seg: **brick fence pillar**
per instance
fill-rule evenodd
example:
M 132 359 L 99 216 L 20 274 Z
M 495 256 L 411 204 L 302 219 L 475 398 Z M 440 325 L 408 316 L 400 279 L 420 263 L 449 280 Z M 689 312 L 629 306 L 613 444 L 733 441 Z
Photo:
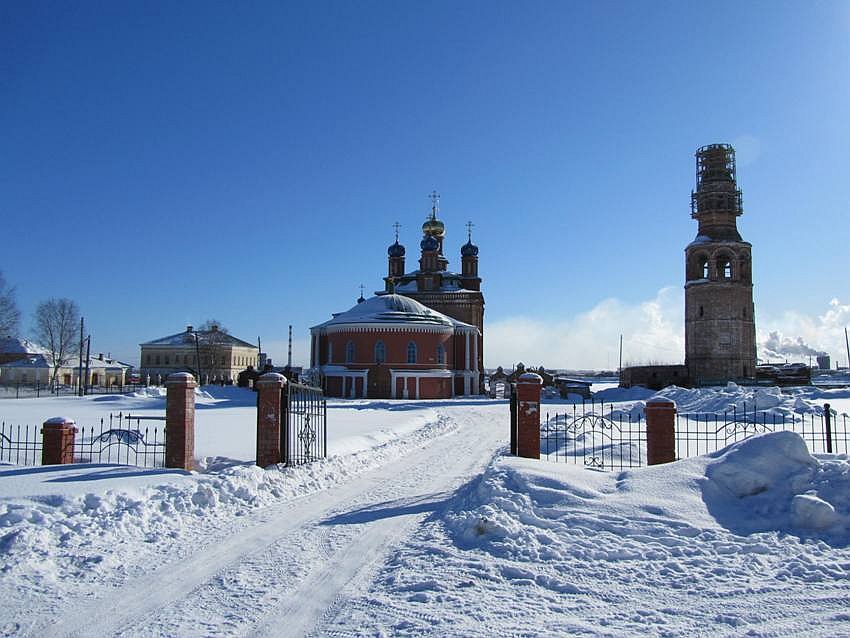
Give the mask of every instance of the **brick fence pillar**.
M 42 429 L 42 465 L 70 464 L 74 462 L 75 435 L 77 431 L 74 421 L 63 417 L 54 417 L 44 422 Z
M 517 455 L 521 457 L 540 459 L 540 401 L 543 378 L 534 373 L 524 373 L 517 379 Z
M 256 464 L 261 467 L 265 467 L 282 462 L 281 437 L 281 428 L 283 417 L 282 390 L 288 381 L 283 375 L 269 372 L 260 376 L 256 383 L 257 395 L 257 439 Z
M 167 396 L 166 401 L 166 425 L 165 434 L 166 451 L 165 466 L 169 468 L 179 468 L 192 471 L 194 463 L 194 452 L 195 390 L 197 383 L 192 375 L 186 372 L 170 374 L 166 381 Z
M 647 465 L 653 465 L 671 462 L 676 460 L 675 451 L 675 424 L 676 406 L 673 401 L 662 397 L 658 397 L 649 400 L 645 406 L 647 441 Z

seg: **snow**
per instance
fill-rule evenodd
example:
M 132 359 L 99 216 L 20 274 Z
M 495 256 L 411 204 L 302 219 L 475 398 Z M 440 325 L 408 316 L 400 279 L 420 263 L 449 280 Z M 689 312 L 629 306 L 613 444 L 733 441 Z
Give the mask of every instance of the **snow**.
M 365 323 L 373 323 L 392 324 L 399 323 L 406 324 L 411 323 L 444 326 L 451 326 L 455 323 L 445 315 L 429 308 L 411 298 L 396 294 L 385 294 L 372 297 L 355 305 L 347 311 L 335 314 L 333 318 L 312 328 L 324 328 L 341 325 L 357 325 Z
M 439 618 L 439 631 L 446 635 L 527 634 L 603 636 L 649 634 L 675 636 L 708 635 L 847 635 L 846 588 L 850 574 L 848 521 L 850 485 L 847 458 L 820 462 L 807 454 L 801 439 L 792 433 L 777 433 L 742 441 L 718 455 L 619 473 L 590 472 L 569 466 L 507 457 L 497 460 L 442 513 L 428 522 L 390 558 L 371 590 L 332 626 L 336 630 L 363 624 L 403 635 L 436 634 L 432 619 Z M 760 476 L 754 485 L 739 480 Z
M 784 417 L 803 414 L 823 414 L 823 403 L 829 403 L 832 411 L 839 414 L 850 414 L 850 388 L 825 389 L 813 386 L 784 388 L 740 386 L 730 381 L 725 387 L 685 388 L 671 386 L 658 392 L 641 387 L 623 388 L 613 387 L 594 393 L 594 400 L 598 402 L 623 404 L 631 402 L 633 416 L 642 415 L 645 403 L 657 397 L 674 401 L 680 414 L 718 415 L 735 411 L 742 414 L 758 411 L 771 416 Z
M 813 455 L 793 432 L 774 432 L 740 441 L 715 453 L 666 465 L 615 472 L 588 471 L 568 464 L 507 457 L 508 409 L 505 401 L 420 401 L 336 400 L 328 403 L 330 458 L 307 466 L 264 470 L 253 465 L 255 394 L 239 388 L 204 387 L 196 392 L 197 472 L 98 465 L 35 467 L 0 466 L 0 633 L 12 635 L 409 635 L 787 635 L 848 636 L 847 587 L 850 576 L 850 459 L 844 455 Z M 129 396 L 2 400 L 3 419 L 36 424 L 58 413 L 83 424 L 111 411 L 162 414 L 165 392 L 149 389 Z M 649 394 L 611 388 L 602 391 L 626 411 L 657 395 L 702 412 L 736 404 L 764 390 L 730 387 L 694 390 L 675 388 Z M 848 391 L 795 388 L 784 394 L 769 389 L 756 397 L 774 410 L 814 408 L 826 398 L 841 405 Z

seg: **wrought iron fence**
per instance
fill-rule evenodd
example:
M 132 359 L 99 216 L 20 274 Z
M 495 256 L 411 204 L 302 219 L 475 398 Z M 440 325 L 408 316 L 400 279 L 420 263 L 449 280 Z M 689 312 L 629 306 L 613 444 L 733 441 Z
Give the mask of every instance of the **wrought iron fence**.
M 545 421 L 541 423 L 541 457 L 551 461 L 563 461 L 591 468 L 609 470 L 636 467 L 646 465 L 646 433 L 643 419 L 630 413 L 614 409 L 614 405 L 587 401 L 567 407 L 565 412 L 545 415 Z
M 79 394 L 79 389 L 71 385 L 60 385 L 36 383 L 32 384 L 22 383 L 0 384 L 0 399 L 40 398 L 42 396 L 71 396 Z M 122 394 L 135 392 L 146 386 L 139 384 L 113 384 L 100 386 L 91 386 L 86 389 L 86 395 L 111 394 Z
M 848 414 L 839 415 L 826 404 L 821 411 L 798 414 L 777 414 L 759 410 L 755 404 L 743 404 L 740 411 L 736 407 L 720 414 L 683 413 L 676 416 L 676 449 L 677 459 L 715 452 L 730 444 L 756 434 L 778 431 L 794 431 L 804 439 L 811 453 L 848 453 Z
M 3 422 L 0 426 L 0 461 L 17 465 L 41 465 L 42 453 L 42 441 L 41 428 L 28 425 L 14 425 Z
M 287 465 L 299 465 L 327 457 L 327 414 L 326 401 L 321 389 L 292 382 L 288 382 L 282 389 L 283 419 L 281 430 L 281 448 L 283 460 Z
M 541 459 L 568 462 L 590 468 L 609 470 L 637 467 L 646 464 L 646 426 L 644 417 L 601 403 L 587 401 L 570 406 L 563 413 L 547 414 L 540 427 Z M 813 412 L 783 415 L 758 409 L 755 404 L 745 405 L 740 410 L 736 408 L 723 413 L 681 413 L 676 415 L 676 457 L 680 459 L 716 452 L 730 444 L 757 434 L 778 431 L 794 431 L 804 439 L 810 452 L 850 454 L 850 417 L 846 414 L 838 414 L 827 405 Z M 514 433 L 512 425 L 512 452 L 515 453 Z
M 79 428 L 75 446 L 75 463 L 103 463 L 144 467 L 165 467 L 165 416 L 143 416 L 119 413 L 118 415 L 109 414 L 108 419 L 101 418 L 99 426 L 83 427 Z M 147 422 L 162 423 L 161 427 Z
M 100 419 L 100 424 L 93 426 L 79 426 L 75 438 L 74 463 L 102 463 L 146 467 L 165 467 L 165 416 L 145 416 L 119 413 Z M 0 461 L 20 465 L 41 465 L 43 440 L 40 426 L 9 425 L 3 422 L 0 426 Z M 150 425 L 150 421 L 162 423 L 162 425 Z

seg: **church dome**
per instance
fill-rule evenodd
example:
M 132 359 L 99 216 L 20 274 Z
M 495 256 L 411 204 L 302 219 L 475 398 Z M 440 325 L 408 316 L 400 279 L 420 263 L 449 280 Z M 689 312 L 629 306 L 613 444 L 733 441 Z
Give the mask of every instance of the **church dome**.
M 396 294 L 388 294 L 372 297 L 359 303 L 347 311 L 337 314 L 322 326 L 337 326 L 351 324 L 405 324 L 430 325 L 452 327 L 457 322 L 444 315 L 425 306 L 419 302 L 411 298 Z
M 421 228 L 424 234 L 441 238 L 445 235 L 445 230 L 444 223 L 434 217 L 427 219 Z
M 423 251 L 431 251 L 439 249 L 439 243 L 437 239 L 432 235 L 428 235 L 421 241 L 420 246 Z
M 405 256 L 405 247 L 396 240 L 388 249 L 388 255 L 391 257 L 401 257 Z
M 465 257 L 470 256 L 478 256 L 479 248 L 470 241 L 469 241 L 461 247 L 461 255 Z

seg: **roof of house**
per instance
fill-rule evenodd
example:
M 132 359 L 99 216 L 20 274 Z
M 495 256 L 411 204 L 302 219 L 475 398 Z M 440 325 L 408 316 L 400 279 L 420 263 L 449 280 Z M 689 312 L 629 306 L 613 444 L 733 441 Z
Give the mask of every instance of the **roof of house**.
M 53 368 L 52 357 L 48 354 L 36 354 L 8 363 L 2 364 L 1 368 Z M 89 369 L 101 369 L 130 368 L 132 366 L 110 358 L 99 359 L 93 357 L 89 359 L 88 365 Z M 78 359 L 73 359 L 61 367 L 66 368 L 77 368 L 79 364 Z
M 39 345 L 26 339 L 15 337 L 7 336 L 0 339 L 0 354 L 46 354 L 46 349 Z
M 239 339 L 221 330 L 206 330 L 188 331 L 182 332 L 139 344 L 143 346 L 180 347 L 187 345 L 194 345 L 195 341 L 195 335 L 198 335 L 199 344 L 202 346 L 213 342 L 219 345 L 226 345 L 240 347 L 245 347 L 257 349 L 257 345 Z

